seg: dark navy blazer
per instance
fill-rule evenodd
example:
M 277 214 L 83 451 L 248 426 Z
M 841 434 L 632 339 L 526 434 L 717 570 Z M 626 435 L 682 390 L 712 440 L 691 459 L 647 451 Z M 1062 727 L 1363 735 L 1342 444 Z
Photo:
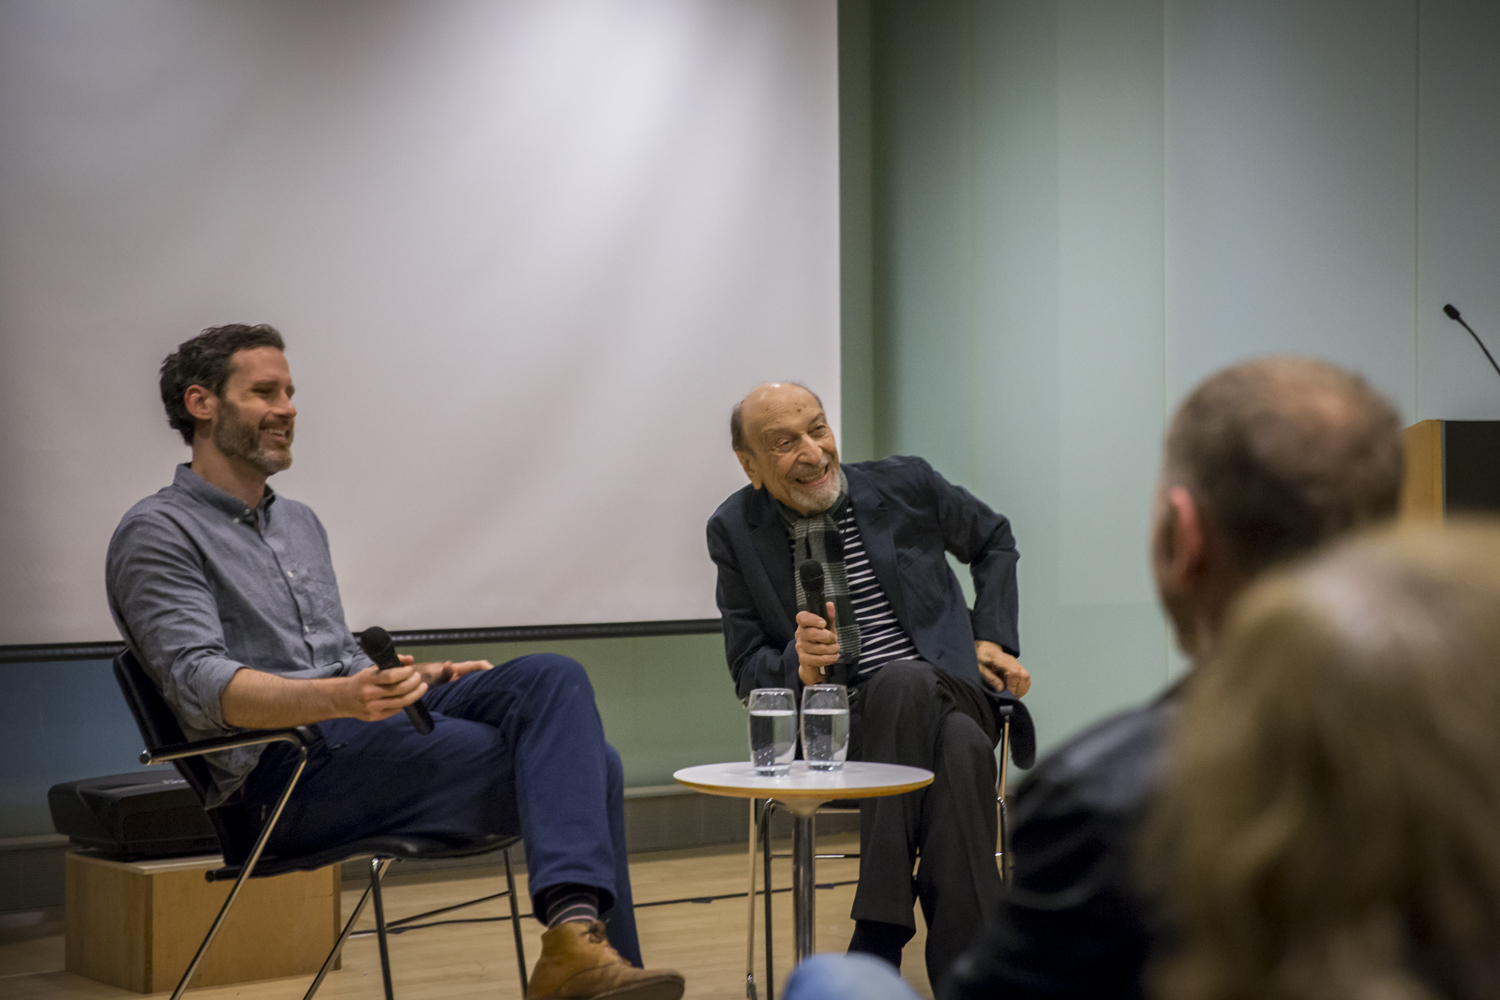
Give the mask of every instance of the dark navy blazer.
M 1013 655 L 1019 655 L 1018 625 L 1017 554 L 1009 522 L 965 490 L 949 483 L 920 457 L 897 456 L 878 461 L 844 464 L 855 518 L 873 572 L 922 658 L 953 674 L 979 682 L 974 640 L 993 641 Z M 771 494 L 748 485 L 722 503 L 707 524 L 708 549 L 718 569 L 717 602 L 722 615 L 728 664 L 740 698 L 759 686 L 799 688 L 794 632 L 795 592 L 790 539 Z M 975 607 L 971 613 L 945 552 L 970 565 L 976 592 Z

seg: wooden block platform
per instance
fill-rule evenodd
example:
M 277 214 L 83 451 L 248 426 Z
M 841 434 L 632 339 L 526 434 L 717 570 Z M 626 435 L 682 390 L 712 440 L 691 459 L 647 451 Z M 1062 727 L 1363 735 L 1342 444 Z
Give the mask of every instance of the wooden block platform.
M 145 994 L 171 989 L 183 973 L 231 888 L 232 882 L 207 882 L 203 873 L 223 865 L 218 855 L 133 862 L 113 861 L 77 851 L 66 856 L 66 971 Z M 337 865 L 315 871 L 249 880 L 193 979 L 193 986 L 217 985 L 316 972 L 340 931 L 340 875 Z

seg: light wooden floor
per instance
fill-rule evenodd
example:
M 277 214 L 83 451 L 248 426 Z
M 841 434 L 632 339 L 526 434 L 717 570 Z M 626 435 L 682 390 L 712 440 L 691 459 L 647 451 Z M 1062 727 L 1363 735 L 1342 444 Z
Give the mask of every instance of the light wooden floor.
M 687 977 L 687 997 L 708 1000 L 741 1000 L 745 996 L 746 898 L 649 906 L 654 901 L 743 893 L 746 885 L 746 854 L 741 847 L 702 849 L 632 856 L 632 873 L 642 947 L 648 966 L 676 968 Z M 397 1000 L 508 1000 L 520 995 L 508 922 L 451 925 L 411 931 L 391 938 L 391 960 Z M 140 995 L 63 972 L 63 940 L 60 935 L 0 946 L 0 995 L 10 1000 L 123 1000 Z M 389 920 L 503 890 L 503 876 L 390 886 L 385 896 Z M 374 936 L 352 939 L 344 951 L 344 969 L 331 973 L 318 994 L 319 1000 L 380 1000 L 383 994 Z M 854 926 L 848 917 L 854 889 L 853 884 L 817 892 L 817 950 L 844 951 Z M 308 976 L 190 991 L 191 1000 L 299 1000 L 312 978 Z M 791 892 L 773 895 L 778 998 L 792 952 Z M 931 997 L 922 957 L 926 934 L 918 912 L 918 934 L 905 950 L 904 974 L 922 996 Z M 818 883 L 852 882 L 858 873 L 856 860 L 823 860 L 817 868 Z M 466 919 L 509 914 L 504 899 L 434 918 Z M 533 964 L 540 953 L 540 924 L 523 920 L 528 962 Z M 820 851 L 857 850 L 857 835 L 820 837 Z M 763 941 L 756 933 L 756 978 L 761 1000 L 765 998 Z M 790 885 L 790 862 L 776 861 L 775 886 L 785 889 Z M 350 913 L 360 893 L 345 891 L 343 912 Z M 368 910 L 360 926 L 374 926 Z M 757 928 L 764 923 L 757 904 Z

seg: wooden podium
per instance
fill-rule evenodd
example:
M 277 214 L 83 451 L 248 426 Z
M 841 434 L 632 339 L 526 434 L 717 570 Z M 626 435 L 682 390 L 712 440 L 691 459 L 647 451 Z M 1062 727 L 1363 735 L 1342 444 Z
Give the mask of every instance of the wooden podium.
M 1442 520 L 1446 515 L 1467 512 L 1500 512 L 1500 421 L 1459 421 L 1425 420 L 1406 428 L 1403 434 L 1406 457 L 1406 466 L 1401 499 L 1401 517 L 1410 520 Z

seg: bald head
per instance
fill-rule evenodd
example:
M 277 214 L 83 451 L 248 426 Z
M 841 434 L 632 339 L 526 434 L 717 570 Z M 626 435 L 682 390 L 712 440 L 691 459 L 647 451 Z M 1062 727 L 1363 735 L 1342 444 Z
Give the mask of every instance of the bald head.
M 766 413 L 808 397 L 821 412 L 822 406 L 820 398 L 807 387 L 795 382 L 768 382 L 758 386 L 732 408 L 730 419 L 731 445 L 734 451 L 741 452 L 749 450 L 745 428 L 748 419 L 752 428 L 764 420 Z
M 1321 360 L 1298 357 L 1270 357 L 1239 363 L 1208 378 L 1183 402 L 1173 420 L 1166 441 L 1164 484 L 1182 486 L 1191 492 L 1244 575 L 1252 575 L 1275 562 L 1296 557 L 1353 528 L 1395 515 L 1403 470 L 1399 418 L 1393 406 L 1359 376 Z
M 837 498 L 840 487 L 838 450 L 819 397 L 809 389 L 796 383 L 770 382 L 756 387 L 732 410 L 730 422 L 732 448 L 755 489 L 766 488 L 775 499 L 805 515 L 826 510 Z

